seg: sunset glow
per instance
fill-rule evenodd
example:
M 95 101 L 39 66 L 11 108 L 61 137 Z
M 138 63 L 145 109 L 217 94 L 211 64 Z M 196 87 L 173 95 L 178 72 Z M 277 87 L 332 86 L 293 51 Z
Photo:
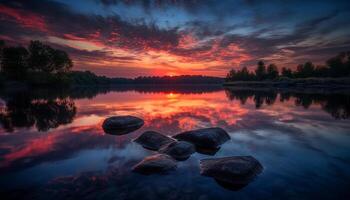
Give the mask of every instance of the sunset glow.
M 297 64 L 310 60 L 318 64 L 323 63 L 325 57 L 329 57 L 349 47 L 349 30 L 340 24 L 349 17 L 349 4 L 342 1 L 330 3 L 326 1 L 316 2 L 304 2 L 301 6 L 299 1 L 269 3 L 262 4 L 257 1 L 229 0 L 220 2 L 205 0 L 200 2 L 192 0 L 186 1 L 106 1 L 84 0 L 70 1 L 63 0 L 47 1 L 30 0 L 26 1 L 14 0 L 16 1 L 2 1 L 0 5 L 0 39 L 4 40 L 9 44 L 27 44 L 30 40 L 37 39 L 64 50 L 70 54 L 75 64 L 75 70 L 90 70 L 100 75 L 127 77 L 146 76 L 160 76 L 164 75 L 173 76 L 186 74 L 197 75 L 225 76 L 228 70 L 232 68 L 240 68 L 244 66 L 251 68 L 255 66 L 257 60 L 263 59 L 281 66 L 295 68 Z M 259 12 L 268 7 L 265 12 Z M 311 7 L 313 12 L 307 12 Z
M 350 193 L 350 0 L 87 0 L 0 0 L 0 193 L 3 200 L 65 200 L 69 199 L 164 200 L 170 199 L 226 200 L 297 199 L 314 200 L 349 200 Z

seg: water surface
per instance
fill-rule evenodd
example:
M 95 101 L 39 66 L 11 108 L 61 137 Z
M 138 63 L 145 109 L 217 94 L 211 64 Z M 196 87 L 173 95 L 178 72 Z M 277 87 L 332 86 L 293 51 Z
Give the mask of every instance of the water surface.
M 312 92 L 238 89 L 225 90 L 220 87 L 155 87 L 121 88 L 115 89 L 81 88 L 55 92 L 51 90 L 25 91 L 2 91 L 0 97 L 0 187 L 1 195 L 7 199 L 59 199 L 70 198 L 97 199 L 271 199 L 349 199 L 350 177 L 350 94 L 346 92 L 334 92 L 316 91 Z M 145 176 L 131 172 L 131 167 L 145 157 L 154 154 L 131 141 L 146 130 L 153 130 L 171 136 L 183 131 L 218 126 L 229 132 L 231 139 L 214 155 L 195 153 L 188 160 L 180 162 L 177 170 L 169 174 Z M 204 177 L 199 174 L 199 160 L 205 158 L 230 156 L 251 155 L 258 159 L 264 167 L 264 171 L 252 182 L 239 190 L 234 191 L 219 184 L 209 177 Z M 103 132 L 101 125 L 105 118 L 114 115 L 132 115 L 145 119 L 145 125 L 140 129 L 127 135 L 119 136 L 108 135 Z

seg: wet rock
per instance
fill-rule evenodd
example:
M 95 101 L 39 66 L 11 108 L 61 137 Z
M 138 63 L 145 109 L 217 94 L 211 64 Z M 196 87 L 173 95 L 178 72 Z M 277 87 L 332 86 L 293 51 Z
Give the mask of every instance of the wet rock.
M 141 119 L 137 117 L 131 116 L 116 116 L 108 118 L 103 122 L 103 123 L 102 127 L 106 134 L 121 135 L 126 134 L 134 131 L 142 127 L 144 123 L 145 122 Z
M 174 159 L 167 155 L 163 154 L 157 154 L 155 155 L 146 157 L 146 158 L 139 163 L 134 166 L 132 170 L 134 172 L 146 175 L 148 175 L 156 173 L 165 173 L 172 170 L 175 170 L 177 166 L 177 163 Z
M 133 141 L 143 146 L 144 148 L 157 151 L 158 150 L 163 146 L 167 144 L 175 142 L 175 140 L 169 137 L 157 132 L 153 131 L 146 131 Z
M 206 155 L 210 155 L 212 156 L 216 154 L 220 149 L 220 147 L 216 148 L 208 148 L 196 146 L 195 149 L 196 152 L 202 154 Z
M 166 145 L 162 146 L 159 152 L 162 153 L 169 155 L 173 158 L 177 160 L 185 160 L 189 158 L 195 151 L 195 149 L 194 145 L 188 142 L 184 141 L 175 141 L 177 142 L 170 143 Z
M 214 127 L 216 128 L 211 128 L 201 129 L 184 132 L 174 136 L 176 139 L 190 142 L 194 144 L 198 147 L 201 147 L 209 149 L 216 149 L 220 147 L 220 145 L 224 143 L 230 139 L 230 137 L 226 131 L 220 128 Z
M 242 189 L 248 185 L 249 183 L 250 182 L 246 183 L 238 183 L 232 182 L 222 181 L 218 179 L 214 179 L 218 185 L 219 185 L 224 188 L 228 190 L 234 191 L 238 191 Z
M 204 159 L 200 161 L 200 170 L 201 175 L 212 177 L 222 186 L 228 189 L 234 190 L 238 190 L 249 184 L 256 176 L 262 172 L 263 168 L 261 164 L 254 157 L 250 156 L 232 156 L 234 157 L 229 157 L 208 159 Z

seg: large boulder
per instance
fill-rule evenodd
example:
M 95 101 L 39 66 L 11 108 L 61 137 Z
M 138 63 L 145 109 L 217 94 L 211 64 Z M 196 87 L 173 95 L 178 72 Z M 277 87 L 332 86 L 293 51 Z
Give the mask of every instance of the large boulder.
M 233 156 L 231 157 L 216 158 L 208 159 L 204 159 L 200 161 L 200 171 L 201 175 L 212 177 L 217 181 L 220 185 L 233 190 L 237 190 L 245 186 L 251 182 L 256 176 L 262 172 L 263 168 L 259 161 L 254 158 L 255 157 L 249 156 Z
M 230 140 L 230 137 L 226 131 L 220 128 L 217 127 L 213 128 L 208 128 L 189 131 L 178 134 L 173 137 L 179 140 L 186 141 L 193 143 L 198 147 L 200 147 L 210 149 L 215 149 L 219 148 L 221 144 L 225 143 L 226 141 Z
M 184 141 L 175 141 L 177 142 L 170 143 L 163 146 L 161 148 L 158 152 L 163 153 L 169 155 L 173 158 L 177 160 L 185 160 L 189 158 L 195 151 L 195 149 L 194 145 L 188 142 Z
M 142 127 L 144 123 L 145 122 L 141 119 L 137 117 L 131 116 L 115 116 L 113 117 L 107 118 L 103 123 L 102 125 L 103 129 L 107 134 L 120 135 L 126 134 L 134 131 Z
M 175 142 L 175 140 L 174 139 L 157 132 L 153 131 L 146 131 L 133 141 L 143 146 L 144 148 L 157 151 L 163 146 L 167 144 Z
M 177 168 L 177 163 L 174 159 L 167 155 L 163 154 L 157 154 L 155 155 L 146 157 L 146 158 L 134 166 L 132 170 L 134 172 L 146 175 L 148 175 L 156 173 L 164 173 L 168 172 Z

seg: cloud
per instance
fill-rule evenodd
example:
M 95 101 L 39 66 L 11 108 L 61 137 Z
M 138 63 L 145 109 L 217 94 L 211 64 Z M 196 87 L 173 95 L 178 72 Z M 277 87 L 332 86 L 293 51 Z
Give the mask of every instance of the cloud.
M 25 10 L 15 9 L 0 5 L 0 14 L 5 18 L 7 18 L 7 20 L 16 22 L 25 28 L 38 29 L 41 31 L 47 31 L 47 28 L 44 19 L 40 16 L 34 13 L 23 11 Z
M 213 1 L 209 0 L 197 1 L 162 1 L 98 0 L 83 1 L 77 0 L 74 5 L 71 1 L 41 1 L 35 0 L 21 1 L 17 0 L 11 1 L 5 0 L 0 3 L 0 27 L 2 31 L 0 37 L 15 43 L 24 44 L 33 39 L 39 39 L 68 51 L 72 56 L 78 69 L 93 69 L 107 74 L 108 68 L 112 71 L 120 69 L 130 70 L 129 76 L 143 75 L 155 72 L 157 76 L 171 72 L 179 74 L 199 74 L 224 76 L 229 68 L 235 68 L 244 66 L 253 67 L 257 60 L 261 59 L 283 66 L 292 67 L 309 59 L 314 60 L 318 65 L 323 62 L 324 57 L 329 57 L 349 47 L 350 42 L 348 29 L 344 25 L 350 14 L 344 1 L 335 1 L 331 3 L 327 1 L 314 2 L 288 1 L 279 1 L 267 2 L 240 0 Z M 138 72 L 133 68 L 139 68 L 138 74 L 131 75 Z

